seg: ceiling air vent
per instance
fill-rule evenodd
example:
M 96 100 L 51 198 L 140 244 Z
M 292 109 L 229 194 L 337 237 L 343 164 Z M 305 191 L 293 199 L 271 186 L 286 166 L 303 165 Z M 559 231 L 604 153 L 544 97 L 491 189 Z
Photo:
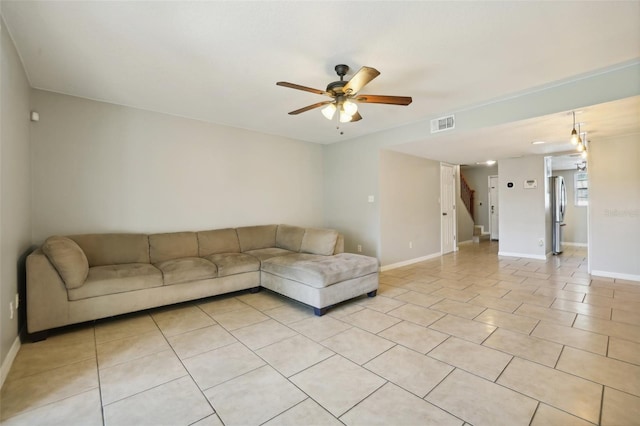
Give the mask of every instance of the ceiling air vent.
M 449 130 L 455 128 L 455 115 L 447 116 L 431 120 L 431 133 L 435 133 L 444 131 Z

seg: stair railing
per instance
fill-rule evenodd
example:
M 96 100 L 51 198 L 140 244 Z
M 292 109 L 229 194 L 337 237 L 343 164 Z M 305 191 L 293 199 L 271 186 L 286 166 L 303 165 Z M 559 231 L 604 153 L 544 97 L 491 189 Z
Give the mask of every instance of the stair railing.
M 475 191 L 471 189 L 468 183 L 461 173 L 461 198 L 471 217 L 475 220 L 474 213 L 474 193 Z

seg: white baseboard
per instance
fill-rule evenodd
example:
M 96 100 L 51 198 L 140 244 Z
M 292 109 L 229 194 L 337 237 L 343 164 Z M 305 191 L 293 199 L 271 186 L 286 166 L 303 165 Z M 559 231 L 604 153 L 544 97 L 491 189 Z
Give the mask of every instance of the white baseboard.
M 527 258 L 539 260 L 546 260 L 548 256 L 542 255 L 537 255 L 518 253 L 502 252 L 498 252 L 498 256 L 518 257 L 519 258 Z
M 400 262 L 383 266 L 380 267 L 380 272 L 382 272 L 394 269 L 405 266 L 424 261 L 432 259 L 441 256 L 441 252 L 437 252 L 429 255 Z
M 1 389 L 13 363 L 18 352 L 21 346 L 20 337 L 19 334 L 14 341 L 5 359 L 2 363 L 0 370 L 0 389 Z
M 638 281 L 640 285 L 640 275 L 628 274 L 619 273 L 606 271 L 595 270 L 591 270 L 590 274 L 593 276 L 606 277 L 608 278 L 621 279 L 632 281 Z
M 570 246 L 583 247 L 588 247 L 588 244 L 586 243 L 582 243 L 566 242 L 562 242 L 562 245 Z
M 458 245 L 462 245 L 469 244 L 474 242 L 472 238 L 471 240 L 469 240 L 463 241 L 458 243 Z

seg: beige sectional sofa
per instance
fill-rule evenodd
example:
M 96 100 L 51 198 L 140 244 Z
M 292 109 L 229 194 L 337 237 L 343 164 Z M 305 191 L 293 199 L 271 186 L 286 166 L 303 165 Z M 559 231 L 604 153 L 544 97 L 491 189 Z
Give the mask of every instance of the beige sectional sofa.
M 192 232 L 181 232 L 158 234 L 92 234 L 50 237 L 27 258 L 27 331 L 44 339 L 48 329 L 246 289 L 256 291 L 264 287 L 313 307 L 316 315 L 323 315 L 329 307 L 345 300 L 365 294 L 375 296 L 378 286 L 378 262 L 375 258 L 343 252 L 343 237 L 333 230 L 280 225 L 257 226 Z

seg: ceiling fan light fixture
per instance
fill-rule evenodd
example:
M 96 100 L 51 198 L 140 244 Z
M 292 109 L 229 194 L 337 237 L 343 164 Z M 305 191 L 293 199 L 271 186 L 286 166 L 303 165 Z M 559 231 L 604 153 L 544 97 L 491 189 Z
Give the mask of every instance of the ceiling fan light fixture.
M 329 120 L 332 120 L 334 116 L 337 109 L 335 104 L 331 103 L 321 110 L 323 115 Z
M 346 100 L 343 104 L 343 106 L 344 112 L 350 116 L 352 116 L 357 112 L 358 108 L 357 104 L 348 100 Z
M 351 121 L 353 116 L 347 113 L 346 111 L 342 110 L 340 112 L 339 121 L 342 123 L 350 122 Z

